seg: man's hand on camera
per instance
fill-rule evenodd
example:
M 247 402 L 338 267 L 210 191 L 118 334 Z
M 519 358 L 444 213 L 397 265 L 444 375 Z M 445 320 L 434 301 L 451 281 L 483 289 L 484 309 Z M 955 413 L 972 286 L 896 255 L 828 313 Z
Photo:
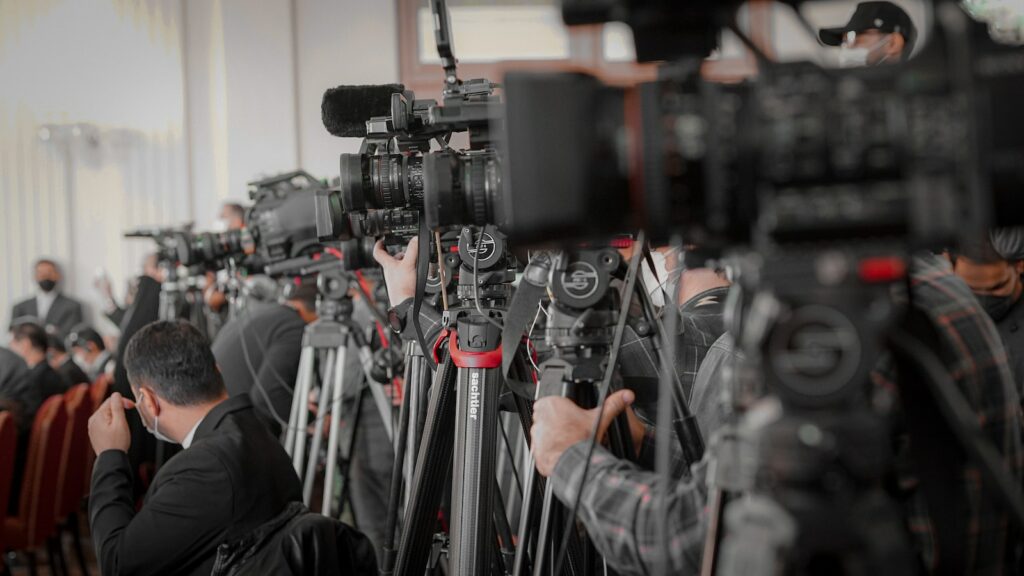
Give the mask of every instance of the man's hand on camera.
M 532 450 L 538 471 L 546 478 L 552 474 L 562 454 L 572 446 L 584 440 L 589 440 L 596 417 L 600 408 L 588 410 L 583 409 L 567 398 L 553 396 L 540 399 L 534 404 L 534 421 L 531 429 L 532 441 Z M 629 390 L 622 390 L 607 397 L 598 432 L 598 442 L 602 441 L 612 421 L 632 404 L 635 398 L 634 393 Z
M 127 453 L 131 442 L 130 430 L 125 415 L 125 409 L 130 409 L 134 407 L 134 403 L 115 392 L 112 396 L 105 401 L 90 418 L 88 424 L 89 435 L 93 449 L 97 455 L 109 450 L 119 450 Z
M 415 295 L 416 277 L 416 266 L 418 251 L 418 238 L 413 238 L 407 246 L 405 252 L 395 256 L 389 254 L 380 240 L 375 245 L 373 254 L 376 261 L 381 264 L 391 306 L 395 306 Z

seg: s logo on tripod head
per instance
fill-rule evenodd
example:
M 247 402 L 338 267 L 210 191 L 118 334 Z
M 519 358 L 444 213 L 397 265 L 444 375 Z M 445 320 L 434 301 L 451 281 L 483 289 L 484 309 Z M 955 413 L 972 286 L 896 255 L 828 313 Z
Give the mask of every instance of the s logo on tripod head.
M 562 276 L 562 284 L 566 293 L 573 298 L 584 299 L 590 298 L 597 291 L 599 284 L 599 275 L 597 270 L 592 264 L 582 261 L 577 261 L 569 264 L 564 272 Z
M 474 243 L 467 246 L 466 249 L 469 255 L 482 261 L 489 260 L 494 253 L 495 249 L 495 241 L 491 234 L 484 232 L 482 238 L 479 242 L 480 247 L 478 256 L 477 252 L 477 248 L 475 243 L 476 239 L 474 239 Z

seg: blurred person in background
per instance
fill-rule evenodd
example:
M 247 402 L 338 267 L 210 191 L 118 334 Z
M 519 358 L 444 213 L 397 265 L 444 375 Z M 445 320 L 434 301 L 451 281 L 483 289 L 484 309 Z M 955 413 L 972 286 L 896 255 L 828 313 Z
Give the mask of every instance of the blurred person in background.
M 128 309 L 133 303 L 138 290 L 139 277 L 132 278 L 128 283 L 123 306 L 117 302 L 109 276 L 104 272 L 95 279 L 94 286 L 100 293 L 103 299 L 103 312 L 115 325 L 121 326 Z M 143 276 L 147 276 L 161 282 L 164 274 L 160 269 L 158 256 L 155 252 L 146 255 L 143 262 Z
M 80 302 L 61 293 L 60 288 L 62 277 L 61 269 L 53 259 L 41 258 L 34 264 L 34 276 L 38 289 L 36 295 L 19 302 L 13 306 L 10 319 L 12 326 L 18 319 L 33 318 L 43 327 L 51 327 L 62 337 L 67 335 L 73 326 L 83 321 L 83 310 Z
M 6 390 L 16 382 L 27 371 L 27 367 L 24 361 L 20 356 L 9 349 L 4 347 L 0 347 L 0 397 L 4 396 Z
M 103 374 L 113 375 L 114 365 L 114 357 L 108 349 L 103 338 L 96 330 L 85 324 L 81 324 L 72 329 L 67 340 L 76 363 L 83 369 L 90 380 L 94 382 Z
M 11 411 L 19 431 L 12 484 L 9 502 L 0 505 L 6 504 L 10 513 L 16 513 L 19 499 L 22 474 L 25 466 L 29 436 L 35 416 L 43 402 L 52 395 L 61 394 L 67 390 L 68 386 L 65 381 L 47 362 L 48 336 L 42 326 L 32 322 L 25 321 L 16 324 L 11 331 L 11 350 L 22 358 L 27 368 L 15 381 L 0 390 L 0 410 Z
M 88 384 L 92 382 L 82 368 L 77 364 L 72 356 L 68 353 L 63 339 L 59 336 L 55 334 L 48 334 L 47 360 L 51 367 L 64 379 L 65 383 L 68 387 L 83 383 Z
M 289 286 L 281 303 L 262 304 L 249 308 L 225 325 L 214 342 L 212 349 L 224 379 L 229 396 L 248 395 L 258 415 L 275 435 L 280 434 L 290 415 L 294 385 L 298 371 L 305 327 L 317 319 L 316 308 L 317 289 L 314 277 Z
M 120 338 L 118 342 L 112 387 L 112 392 L 117 392 L 124 397 L 134 401 L 134 397 L 123 362 L 125 350 L 133 335 L 146 325 L 158 320 L 161 286 L 163 275 L 156 254 L 151 254 L 143 261 L 143 272 L 134 283 L 136 287 L 131 303 L 120 317 Z M 126 416 L 132 438 L 131 446 L 127 453 L 135 474 L 147 469 L 156 462 L 157 447 L 155 438 L 146 432 L 146 428 L 136 411 L 127 411 Z M 145 482 L 138 481 L 134 483 L 137 497 L 145 492 Z
M 206 286 L 204 290 L 204 299 L 208 312 L 208 332 L 213 339 L 218 332 L 229 320 L 230 309 L 228 297 L 224 285 L 228 280 L 226 271 L 215 272 L 211 271 L 206 273 Z M 241 204 L 229 202 L 222 205 L 215 227 L 216 232 L 239 230 L 245 228 L 246 209 Z

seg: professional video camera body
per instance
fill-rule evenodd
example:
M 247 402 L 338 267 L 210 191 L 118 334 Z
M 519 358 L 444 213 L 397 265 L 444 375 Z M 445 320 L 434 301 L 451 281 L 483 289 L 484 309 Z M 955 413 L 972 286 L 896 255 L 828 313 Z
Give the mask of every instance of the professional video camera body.
M 713 83 L 700 78 L 700 60 L 714 48 L 720 22 L 747 39 L 735 24 L 738 2 L 610 2 L 593 9 L 592 3 L 567 1 L 562 12 L 569 23 L 603 22 L 613 15 L 634 26 L 639 60 L 666 59 L 660 80 L 629 89 L 608 87 L 586 74 L 509 73 L 504 84 L 507 106 L 506 212 L 510 237 L 519 242 L 602 234 L 623 228 L 623 220 L 660 238 L 677 231 L 703 245 L 733 246 L 759 240 L 781 243 L 862 237 L 894 237 L 933 242 L 975 234 L 986 224 L 999 225 L 1021 212 L 1020 185 L 1024 179 L 1017 159 L 1024 150 L 1024 136 L 1012 121 L 1022 94 L 1018 48 L 996 44 L 952 2 L 935 3 L 936 27 L 926 46 L 909 62 L 872 68 L 833 71 L 807 62 L 779 63 L 760 58 L 758 78 L 739 84 Z
M 979 238 L 989 227 L 1021 223 L 1024 139 L 1016 107 L 1024 96 L 1024 49 L 998 44 L 953 1 L 935 0 L 931 41 L 908 63 L 839 71 L 804 62 L 772 63 L 736 23 L 737 2 L 564 2 L 565 22 L 581 24 L 620 20 L 632 25 L 640 61 L 667 60 L 657 81 L 629 89 L 608 87 L 590 75 L 517 72 L 505 76 L 504 213 L 509 237 L 518 243 L 556 245 L 642 228 L 658 239 L 681 238 L 715 254 L 734 255 L 739 305 L 730 331 L 744 356 L 733 400 L 771 396 L 781 410 L 751 438 L 728 428 L 714 451 L 713 508 L 704 573 L 776 573 L 780 563 L 796 573 L 824 567 L 905 573 L 914 562 L 903 539 L 878 540 L 874 527 L 889 535 L 903 531 L 895 504 L 878 490 L 891 463 L 886 425 L 872 408 L 868 375 L 886 348 L 906 359 L 909 347 L 899 345 L 909 314 L 892 295 L 906 292 L 912 251 L 925 247 L 943 248 Z M 977 441 L 976 425 L 949 417 L 961 406 L 933 373 L 923 374 L 965 452 L 975 458 L 990 492 L 1021 520 L 1019 487 L 964 437 Z M 723 23 L 758 55 L 759 76 L 737 84 L 712 83 L 700 77 L 700 62 L 714 46 Z M 721 493 L 747 494 L 724 505 Z M 754 455 L 755 465 L 731 458 Z M 864 526 L 865 513 L 877 524 Z

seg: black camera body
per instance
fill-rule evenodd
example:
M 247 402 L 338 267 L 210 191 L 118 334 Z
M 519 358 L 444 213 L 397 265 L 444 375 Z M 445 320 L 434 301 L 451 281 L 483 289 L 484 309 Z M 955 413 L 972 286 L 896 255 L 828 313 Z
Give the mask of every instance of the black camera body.
M 1024 155 L 1024 136 L 1015 123 L 1024 94 L 1024 71 L 1019 64 L 1024 48 L 995 44 L 983 24 L 972 21 L 955 3 L 938 0 L 935 11 L 942 13 L 927 46 L 909 62 L 863 69 L 829 70 L 808 62 L 759 62 L 759 77 L 739 84 L 714 83 L 700 78 L 701 45 L 687 45 L 686 34 L 666 30 L 661 40 L 634 30 L 639 54 L 678 60 L 662 67 L 659 81 L 628 89 L 607 86 L 585 74 L 509 73 L 506 78 L 505 211 L 509 236 L 518 243 L 550 243 L 599 236 L 615 230 L 643 228 L 656 240 L 681 231 L 688 241 L 710 248 L 887 238 L 909 245 L 946 245 L 977 236 L 989 226 L 1014 224 L 1024 210 L 1019 192 L 1024 186 L 1024 169 L 1011 159 Z M 705 5 L 703 25 L 714 31 L 730 18 L 737 3 L 681 3 L 675 8 L 622 0 L 606 14 L 583 11 L 584 2 L 568 2 L 564 14 L 580 20 L 612 17 L 634 24 L 679 21 L 666 16 L 691 4 Z M 643 18 L 651 9 L 663 16 L 658 19 Z
M 246 228 L 216 233 L 181 231 L 173 235 L 173 260 L 186 266 L 203 266 L 213 269 L 222 268 L 230 258 L 239 266 L 255 273 L 264 273 L 268 267 L 278 269 L 282 263 L 321 252 L 322 248 L 317 238 L 314 216 L 313 199 L 317 191 L 323 188 L 322 183 L 304 171 L 293 171 L 249 183 L 249 195 L 254 204 L 246 213 Z

